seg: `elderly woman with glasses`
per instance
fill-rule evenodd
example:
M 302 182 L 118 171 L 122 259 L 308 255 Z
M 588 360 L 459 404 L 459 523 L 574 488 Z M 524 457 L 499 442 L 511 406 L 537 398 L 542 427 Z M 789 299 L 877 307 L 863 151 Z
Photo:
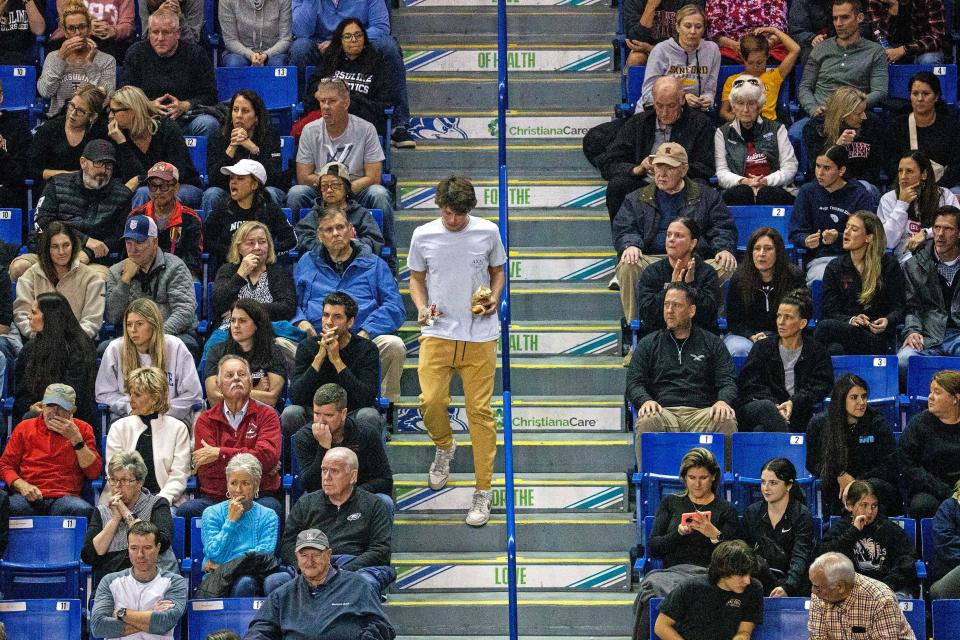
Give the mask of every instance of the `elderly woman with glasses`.
M 172 536 L 172 518 L 170 505 L 167 499 L 149 491 L 144 485 L 148 470 L 143 458 L 137 451 L 120 451 L 110 456 L 107 468 L 107 484 L 111 491 L 109 498 L 101 503 L 92 513 L 80 557 L 81 561 L 93 566 L 95 586 L 105 574 L 123 570 L 131 566 L 127 550 L 127 533 L 132 525 L 140 521 L 150 521 L 160 529 L 161 554 L 158 563 L 160 568 L 177 572 L 177 561 L 170 547 Z
M 107 135 L 117 146 L 117 167 L 115 172 L 124 182 L 138 176 L 140 184 L 134 195 L 132 208 L 139 207 L 148 201 L 147 172 L 159 162 L 166 162 L 177 168 L 180 199 L 191 208 L 197 209 L 201 208 L 202 192 L 199 186 L 199 175 L 192 162 L 180 127 L 171 119 L 162 117 L 159 111 L 140 88 L 128 85 L 120 88 L 110 97 Z
M 132 370 L 125 378 L 124 390 L 128 397 L 130 415 L 113 423 L 108 431 L 105 450 L 107 459 L 121 451 L 136 451 L 145 462 L 148 472 L 143 481 L 145 488 L 174 505 L 182 503 L 185 499 L 184 492 L 190 472 L 191 452 L 191 440 L 189 430 L 185 423 L 169 415 L 170 407 L 168 389 L 168 376 L 161 369 L 154 367 L 143 367 Z M 101 496 L 101 503 L 106 505 L 112 498 L 112 492 L 108 487 Z
M 273 510 L 254 501 L 258 495 L 262 472 L 262 468 L 257 458 L 251 454 L 241 453 L 234 456 L 228 463 L 225 470 L 227 481 L 227 499 L 203 510 L 201 531 L 204 552 L 203 571 L 208 573 L 216 570 L 226 563 L 252 552 L 273 556 L 276 550 L 279 528 L 279 518 Z M 257 576 L 245 575 L 235 578 L 229 593 L 230 597 L 254 597 L 263 591 L 266 595 L 291 578 L 285 571 L 279 570 L 264 577 L 261 592 L 261 581 Z
M 765 119 L 760 114 L 766 99 L 762 82 L 755 76 L 744 74 L 735 79 L 728 99 L 734 115 L 733 120 L 716 130 L 714 151 L 719 184 L 723 191 L 723 199 L 729 205 L 758 205 L 793 204 L 794 196 L 784 188 L 791 184 L 797 172 L 798 164 L 785 127 L 777 122 Z

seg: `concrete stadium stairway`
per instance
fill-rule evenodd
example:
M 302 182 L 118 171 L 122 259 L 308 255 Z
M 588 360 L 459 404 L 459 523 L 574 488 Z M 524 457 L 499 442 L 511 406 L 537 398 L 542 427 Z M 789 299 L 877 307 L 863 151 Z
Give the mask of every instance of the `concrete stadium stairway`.
M 508 117 L 511 234 L 513 412 L 521 637 L 622 638 L 630 635 L 632 620 L 629 550 L 636 534 L 629 509 L 628 469 L 633 465 L 632 439 L 624 429 L 623 391 L 624 374 L 619 353 L 619 299 L 605 287 L 615 265 L 604 204 L 604 184 L 580 152 L 581 137 L 591 126 L 610 119 L 619 91 L 609 56 L 617 15 L 606 0 L 509 0 L 510 111 Z M 400 576 L 387 601 L 388 611 L 402 638 L 501 637 L 507 634 L 504 492 L 502 451 L 496 461 L 492 517 L 485 527 L 473 530 L 462 522 L 472 496 L 472 459 L 458 380 L 454 383 L 452 417 L 459 445 L 449 485 L 440 493 L 426 487 L 426 471 L 435 454 L 417 408 L 417 328 L 407 289 L 406 254 L 413 228 L 437 217 L 433 199 L 437 180 L 455 172 L 470 176 L 478 187 L 479 215 L 497 220 L 496 81 L 496 2 L 491 0 L 402 0 L 406 5 L 393 10 L 393 26 L 404 47 L 416 150 L 393 154 L 400 202 L 397 217 L 401 288 L 407 302 L 407 321 L 401 333 L 408 350 L 394 436 L 388 448 L 394 471 L 397 503 L 393 562 Z M 494 409 L 502 421 L 499 374 Z

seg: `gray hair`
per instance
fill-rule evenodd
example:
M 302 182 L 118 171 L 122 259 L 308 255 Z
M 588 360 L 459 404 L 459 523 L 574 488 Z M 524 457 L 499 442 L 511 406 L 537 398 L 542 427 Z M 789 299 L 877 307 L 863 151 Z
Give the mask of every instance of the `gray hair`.
M 259 461 L 254 455 L 247 453 L 239 453 L 232 457 L 226 466 L 225 473 L 228 482 L 231 475 L 236 472 L 242 472 L 248 474 L 255 483 L 258 489 L 262 478 L 262 467 Z
M 145 478 L 148 472 L 146 465 L 140 453 L 136 451 L 121 451 L 114 454 L 110 459 L 107 466 L 108 475 L 121 470 L 128 470 L 134 477 L 137 481 L 142 482 Z
M 747 103 L 756 101 L 759 107 L 765 106 L 766 97 L 762 82 L 759 78 L 749 74 L 740 74 L 734 81 L 734 85 L 729 94 L 729 102 L 732 107 L 735 102 Z M 755 85 L 752 81 L 756 81 Z
M 235 354 L 226 354 L 219 359 L 217 366 L 217 376 L 219 380 L 223 366 L 229 361 L 234 360 L 242 362 L 249 378 L 251 374 L 250 365 L 246 358 Z
M 837 552 L 828 552 L 821 555 L 814 560 L 810 567 L 810 573 L 816 572 L 822 572 L 827 582 L 827 586 L 831 587 L 841 585 L 853 586 L 855 583 L 855 577 L 856 573 L 852 561 L 844 554 Z
M 343 460 L 347 465 L 350 470 L 358 470 L 359 466 L 358 458 L 355 452 L 345 447 L 335 447 L 328 450 L 324 457 L 337 457 Z
M 182 22 L 180 13 L 171 11 L 166 9 L 158 10 L 148 16 L 148 30 L 151 24 L 156 21 L 167 20 L 175 23 L 178 30 L 181 26 Z
M 651 92 L 651 96 L 655 98 L 660 93 L 665 90 L 670 89 L 674 90 L 682 99 L 683 88 L 679 79 L 673 76 L 661 76 L 655 80 Z

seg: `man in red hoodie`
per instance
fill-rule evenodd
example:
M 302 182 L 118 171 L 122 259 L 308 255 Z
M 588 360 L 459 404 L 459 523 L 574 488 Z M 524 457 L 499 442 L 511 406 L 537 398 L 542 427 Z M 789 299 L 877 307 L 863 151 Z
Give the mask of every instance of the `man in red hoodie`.
M 193 462 L 198 480 L 197 497 L 177 507 L 177 515 L 189 521 L 192 517 L 200 517 L 205 508 L 225 499 L 227 491 L 226 466 L 233 456 L 240 453 L 250 453 L 260 461 L 263 473 L 256 502 L 275 511 L 282 520 L 280 465 L 281 433 L 279 417 L 274 409 L 251 398 L 251 377 L 249 365 L 245 359 L 236 355 L 225 355 L 218 363 L 217 385 L 224 399 L 210 409 L 202 413 L 195 426 L 195 439 Z
M 93 506 L 80 497 L 85 481 L 99 478 L 104 462 L 97 451 L 92 428 L 88 423 L 72 417 L 76 407 L 76 394 L 73 388 L 64 384 L 51 384 L 46 388 L 41 404 L 41 414 L 18 424 L 0 458 L 0 477 L 13 492 L 10 498 L 10 516 L 68 516 L 87 517 Z

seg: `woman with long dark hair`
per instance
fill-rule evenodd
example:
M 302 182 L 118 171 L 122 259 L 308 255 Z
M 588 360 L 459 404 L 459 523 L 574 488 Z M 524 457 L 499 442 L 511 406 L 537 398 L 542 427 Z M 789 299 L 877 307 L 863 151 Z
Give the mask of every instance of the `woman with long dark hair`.
M 787 458 L 779 457 L 767 461 L 761 468 L 761 493 L 763 499 L 748 506 L 744 514 L 743 538 L 753 549 L 760 564 L 759 577 L 764 587 L 764 593 L 770 597 L 804 597 L 809 590 L 807 571 L 815 545 L 812 514 L 806 504 L 806 499 L 797 482 L 797 470 Z
M 234 94 L 229 103 L 227 116 L 218 131 L 208 139 L 207 154 L 207 163 L 210 185 L 203 193 L 202 209 L 209 213 L 224 203 L 228 198 L 229 176 L 222 173 L 221 169 L 235 164 L 243 158 L 258 161 L 266 171 L 265 187 L 271 198 L 278 206 L 283 207 L 286 193 L 282 190 L 285 185 L 281 162 L 280 138 L 277 132 L 271 125 L 269 114 L 260 95 L 251 89 L 241 89 Z
M 753 232 L 747 242 L 746 257 L 731 277 L 726 304 L 728 327 L 729 332 L 723 340 L 732 356 L 746 356 L 755 342 L 776 332 L 776 317 L 780 300 L 786 293 L 805 285 L 802 271 L 789 260 L 783 239 L 777 230 L 770 227 L 760 227 Z
M 932 163 L 924 152 L 915 150 L 905 152 L 899 161 L 894 189 L 881 197 L 877 214 L 883 224 L 887 242 L 887 249 L 892 249 L 900 264 L 906 262 L 912 254 L 932 233 L 931 228 L 938 208 L 947 205 L 960 207 L 960 203 L 951 191 L 937 185 Z
M 16 386 L 13 414 L 17 419 L 31 411 L 39 412 L 39 405 L 48 384 L 63 383 L 72 387 L 76 393 L 76 417 L 92 425 L 99 423 L 94 400 L 94 378 L 96 370 L 96 356 L 92 341 L 84 332 L 63 294 L 51 292 L 38 295 L 31 306 L 30 327 L 35 336 L 23 346 L 16 362 L 15 379 L 19 382 Z
M 849 373 L 840 377 L 834 385 L 828 410 L 814 417 L 808 425 L 806 466 L 808 471 L 821 480 L 824 515 L 840 515 L 844 512 L 842 494 L 854 480 L 868 480 L 888 513 L 894 516 L 902 512 L 902 501 L 897 487 L 898 473 L 897 447 L 891 428 L 881 413 L 868 405 L 869 391 L 867 383 L 857 375 Z
M 330 44 L 323 53 L 314 73 L 307 81 L 304 104 L 308 114 L 296 123 L 292 135 L 297 136 L 305 125 L 320 117 L 319 106 L 314 95 L 321 78 L 338 78 L 346 82 L 350 92 L 349 112 L 373 124 L 380 135 L 384 135 L 386 124 L 384 109 L 390 105 L 385 76 L 386 69 L 383 64 L 380 53 L 370 44 L 366 28 L 359 19 L 351 17 L 343 20 L 337 27 L 330 40 Z
M 823 281 L 824 319 L 818 323 L 815 333 L 816 339 L 827 347 L 832 355 L 855 354 L 883 354 L 891 351 L 897 326 L 905 316 L 905 285 L 903 273 L 897 260 L 885 252 L 887 243 L 882 223 L 874 213 L 867 211 L 855 211 L 848 219 L 843 233 L 842 246 L 845 253 L 827 265 Z
M 14 320 L 22 337 L 29 338 L 35 334 L 31 328 L 30 315 L 32 304 L 38 294 L 57 291 L 66 298 L 86 335 L 91 339 L 97 335 L 103 323 L 105 282 L 103 275 L 94 267 L 82 263 L 80 259 L 82 244 L 73 228 L 58 221 L 50 222 L 39 236 L 38 262 L 28 269 L 18 280 L 16 290 L 17 295 L 14 305 Z
M 248 362 L 251 372 L 252 398 L 270 406 L 276 406 L 280 398 L 286 376 L 286 367 L 283 351 L 275 344 L 273 328 L 268 313 L 261 304 L 252 298 L 242 298 L 235 301 L 230 312 L 230 330 L 226 341 L 212 347 L 207 355 L 204 373 L 204 381 L 209 402 L 213 405 L 222 399 L 217 382 L 218 365 L 221 358 L 229 354 L 241 356 Z

